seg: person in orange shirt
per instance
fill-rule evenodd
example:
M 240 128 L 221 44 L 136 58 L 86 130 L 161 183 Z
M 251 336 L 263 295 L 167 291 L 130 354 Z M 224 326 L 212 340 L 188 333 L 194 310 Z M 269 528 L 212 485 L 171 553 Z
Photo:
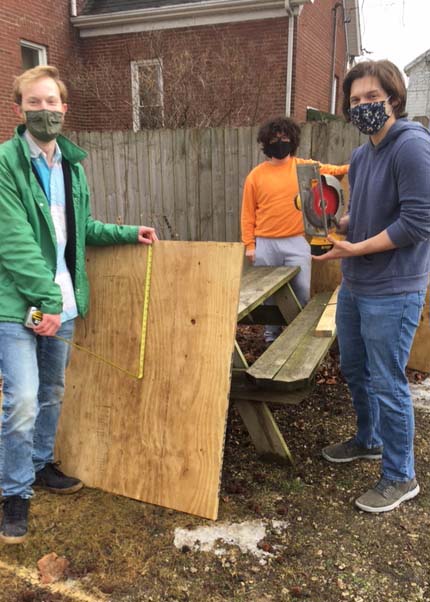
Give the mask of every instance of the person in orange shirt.
M 242 240 L 246 248 L 246 256 L 250 262 L 256 266 L 300 266 L 300 271 L 292 281 L 292 287 L 302 306 L 306 305 L 310 297 L 311 261 L 310 246 L 304 236 L 304 226 L 301 212 L 296 207 L 294 201 L 299 192 L 296 168 L 297 164 L 312 163 L 312 159 L 307 160 L 295 157 L 300 140 L 300 127 L 293 119 L 286 117 L 278 117 L 268 121 L 261 126 L 258 134 L 257 141 L 268 159 L 257 166 L 248 174 L 244 185 L 241 218 Z M 349 165 L 338 166 L 327 164 L 319 164 L 321 173 L 337 176 L 341 176 L 347 173 Z M 278 327 L 266 326 L 265 337 L 267 342 L 272 342 L 281 331 Z

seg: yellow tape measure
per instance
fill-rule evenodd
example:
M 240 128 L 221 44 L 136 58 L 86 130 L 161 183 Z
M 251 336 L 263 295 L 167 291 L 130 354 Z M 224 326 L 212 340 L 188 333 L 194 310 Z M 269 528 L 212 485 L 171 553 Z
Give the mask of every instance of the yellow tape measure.
M 137 378 L 139 379 L 143 378 L 144 362 L 146 343 L 147 330 L 149 307 L 149 302 L 152 268 L 152 259 L 153 249 L 151 244 L 148 248 L 145 282 L 142 316 L 141 340 L 139 362 L 139 370 Z
M 141 336 L 139 358 L 139 369 L 137 375 L 123 368 L 90 350 L 69 340 L 57 335 L 53 337 L 66 343 L 69 345 L 94 357 L 106 364 L 134 378 L 139 379 L 143 378 L 146 342 L 148 319 L 151 280 L 152 272 L 152 257 L 153 251 L 152 245 L 148 247 L 146 271 L 145 279 L 144 294 L 142 314 L 142 319 Z

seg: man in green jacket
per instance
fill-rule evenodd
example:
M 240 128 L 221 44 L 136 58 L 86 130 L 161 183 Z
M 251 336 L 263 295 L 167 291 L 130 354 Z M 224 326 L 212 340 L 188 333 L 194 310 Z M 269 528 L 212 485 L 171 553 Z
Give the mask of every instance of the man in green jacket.
M 14 137 L 0 146 L 0 371 L 3 381 L 3 396 L 0 443 L 0 486 L 4 500 L 0 539 L 6 543 L 20 543 L 27 538 L 29 504 L 34 484 L 56 493 L 72 493 L 84 486 L 80 480 L 64 475 L 54 462 L 53 449 L 64 390 L 64 375 L 71 347 L 53 335 L 72 340 L 74 319 L 87 312 L 89 291 L 85 265 L 85 246 L 136 243 L 150 244 L 157 239 L 154 229 L 143 226 L 119 226 L 100 222 L 91 218 L 87 181 L 80 162 L 87 154 L 60 133 L 67 108 L 67 91 L 54 66 L 40 66 L 25 72 L 16 79 L 14 88 L 15 112 L 24 122 L 16 131 Z M 28 307 L 38 307 L 43 315 L 41 322 L 32 328 L 24 327 Z

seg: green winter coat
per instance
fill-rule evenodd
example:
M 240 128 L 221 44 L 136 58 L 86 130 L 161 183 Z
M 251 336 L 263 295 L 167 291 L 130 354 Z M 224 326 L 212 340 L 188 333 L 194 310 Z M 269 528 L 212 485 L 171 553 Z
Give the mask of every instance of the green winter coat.
M 32 170 L 28 144 L 20 137 L 26 127 L 22 125 L 17 128 L 13 138 L 0 145 L 0 321 L 13 322 L 22 322 L 29 306 L 39 307 L 43 313 L 58 314 L 62 312 L 62 297 L 60 288 L 54 281 L 57 262 L 57 248 L 55 232 L 47 199 Z M 84 170 L 80 162 L 87 156 L 84 151 L 62 135 L 56 138 L 63 156 L 70 168 L 70 210 L 74 216 L 75 231 L 72 236 L 74 261 L 73 279 L 78 312 L 82 317 L 88 311 L 89 288 L 85 265 L 85 246 L 136 243 L 138 235 L 138 226 L 120 226 L 103 223 L 92 218 L 90 213 L 89 192 Z

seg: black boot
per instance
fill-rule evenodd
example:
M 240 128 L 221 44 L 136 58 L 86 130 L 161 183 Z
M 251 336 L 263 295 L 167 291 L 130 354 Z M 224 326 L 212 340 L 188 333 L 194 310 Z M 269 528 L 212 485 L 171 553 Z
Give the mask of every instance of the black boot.
M 0 529 L 0 541 L 9 544 L 18 544 L 24 542 L 28 535 L 28 516 L 30 503 L 30 499 L 25 499 L 18 496 L 5 497 L 3 501 L 3 517 Z
M 34 485 L 36 486 L 54 493 L 63 494 L 68 494 L 75 493 L 83 487 L 83 482 L 76 478 L 67 476 L 58 469 L 59 463 L 47 463 L 44 468 L 36 472 Z

